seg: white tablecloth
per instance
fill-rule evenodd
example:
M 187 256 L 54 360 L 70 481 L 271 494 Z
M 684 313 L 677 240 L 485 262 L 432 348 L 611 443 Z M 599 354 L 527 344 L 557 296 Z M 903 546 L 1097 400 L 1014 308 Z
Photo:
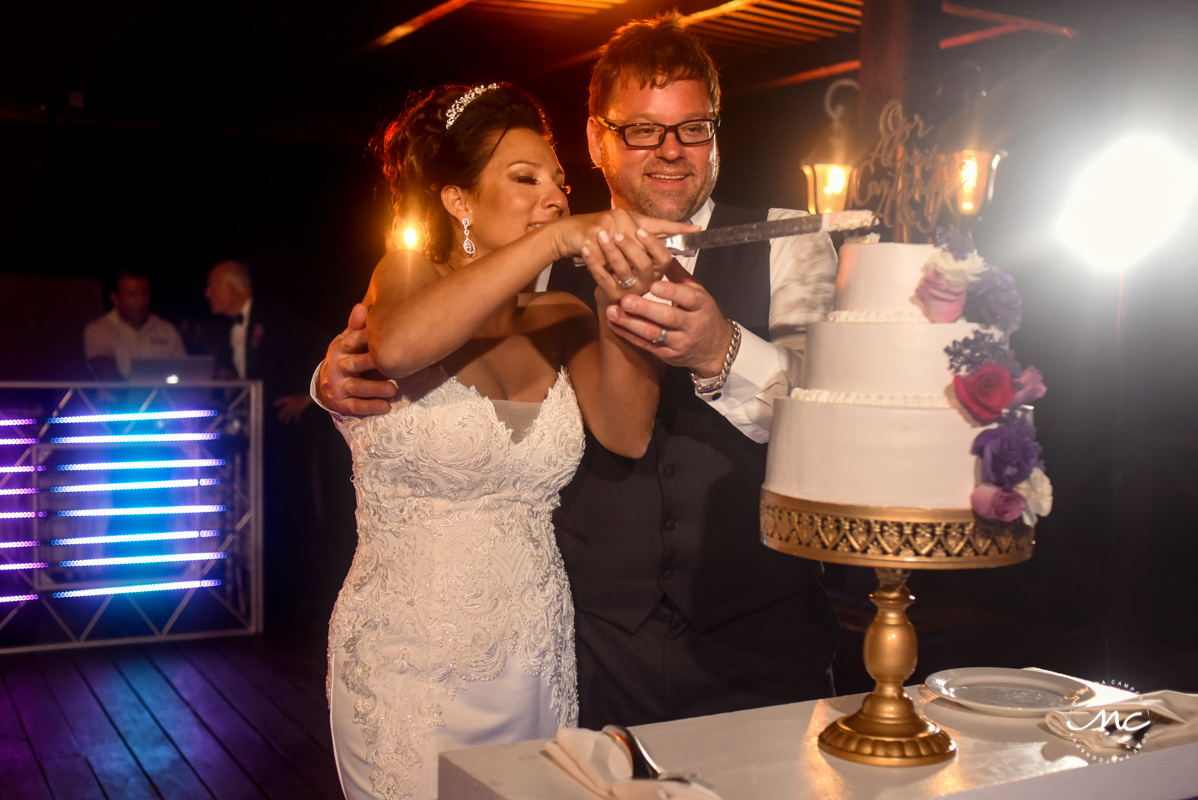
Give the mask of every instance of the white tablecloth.
M 1163 749 L 1143 751 L 1119 763 L 1091 763 L 1073 744 L 1050 733 L 1040 718 L 1013 718 L 982 715 L 935 697 L 923 686 L 906 689 L 920 711 L 952 734 L 959 751 L 952 761 L 925 767 L 880 767 L 855 764 L 819 752 L 815 737 L 833 720 L 860 707 L 859 695 L 641 726 L 633 729 L 665 770 L 702 775 L 725 800 L 825 800 L 832 797 L 853 800 L 911 800 L 949 796 L 981 800 L 1040 800 L 1044 798 L 1094 798 L 1101 800 L 1183 800 L 1198 796 L 1198 740 Z M 440 767 L 440 800 L 597 800 L 546 757 L 541 740 L 442 753 Z M 1098 695 L 1095 702 L 1112 702 L 1130 694 L 1121 690 L 1092 683 Z

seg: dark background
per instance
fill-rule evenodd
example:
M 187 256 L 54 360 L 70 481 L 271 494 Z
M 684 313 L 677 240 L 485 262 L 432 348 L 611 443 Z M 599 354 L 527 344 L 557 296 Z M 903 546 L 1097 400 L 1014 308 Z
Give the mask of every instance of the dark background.
M 515 81 L 543 98 L 555 123 L 574 210 L 606 206 L 606 190 L 583 147 L 588 60 L 560 64 L 599 45 L 624 20 L 670 7 L 667 3 L 636 0 L 581 21 L 505 20 L 456 11 L 388 47 L 364 53 L 371 39 L 432 6 L 432 2 L 145 2 L 9 3 L 0 15 L 0 267 L 11 293 L 0 306 L 39 309 L 35 315 L 8 313 L 0 379 L 64 377 L 78 368 L 14 340 L 56 328 L 54 285 L 12 276 L 109 280 L 118 267 L 138 268 L 152 277 L 155 312 L 176 321 L 205 319 L 205 272 L 220 258 L 240 258 L 254 269 L 259 294 L 286 301 L 331 338 L 365 288 L 390 221 L 387 199 L 364 147 L 373 132 L 402 108 L 409 92 L 448 82 Z M 922 659 L 916 678 L 944 667 L 1034 665 L 1151 688 L 1198 689 L 1198 597 L 1190 582 L 1198 556 L 1198 314 L 1198 266 L 1191 225 L 1128 273 L 1126 285 L 1126 410 L 1116 427 L 1115 315 L 1118 281 L 1067 256 L 1049 231 L 1072 179 L 1095 151 L 1127 130 L 1157 130 L 1198 156 L 1198 11 L 1193 3 L 974 0 L 973 7 L 1039 19 L 1078 30 L 1073 39 L 1026 31 L 927 54 L 920 64 L 918 107 L 934 123 L 960 122 L 965 98 L 987 90 L 976 116 L 982 143 L 1009 151 L 997 177 L 994 201 L 973 228 L 981 253 L 1015 277 L 1024 297 L 1024 324 L 1013 340 L 1021 362 L 1039 367 L 1050 390 L 1035 412 L 1057 503 L 1038 528 L 1036 558 L 1001 570 L 913 576 Z M 858 35 L 852 33 L 801 46 L 752 53 L 715 45 L 725 93 L 717 199 L 735 204 L 802 207 L 805 189 L 798 163 L 827 132 L 822 96 L 831 78 L 763 91 L 762 82 L 858 57 Z M 865 689 L 855 631 L 868 619 L 869 573 L 832 567 L 829 577 L 846 623 L 839 689 Z M 931 12 L 931 41 L 985 27 L 985 23 Z M 1113 467 L 1122 468 L 1121 510 L 1115 527 Z M 1110 196 L 1110 225 L 1118 226 L 1125 198 Z M 1125 436 L 1119 465 L 1112 458 L 1117 431 Z M 683 14 L 715 3 L 679 2 Z

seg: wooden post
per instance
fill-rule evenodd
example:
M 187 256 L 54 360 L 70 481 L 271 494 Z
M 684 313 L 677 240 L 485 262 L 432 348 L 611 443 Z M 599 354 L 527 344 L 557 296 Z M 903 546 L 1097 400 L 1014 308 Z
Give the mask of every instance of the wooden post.
M 864 0 L 860 45 L 860 95 L 856 145 L 856 152 L 869 153 L 878 139 L 878 121 L 884 106 L 892 100 L 902 101 L 907 117 L 919 112 L 934 91 L 939 69 L 940 0 Z M 895 242 L 914 241 L 903 225 L 894 230 Z

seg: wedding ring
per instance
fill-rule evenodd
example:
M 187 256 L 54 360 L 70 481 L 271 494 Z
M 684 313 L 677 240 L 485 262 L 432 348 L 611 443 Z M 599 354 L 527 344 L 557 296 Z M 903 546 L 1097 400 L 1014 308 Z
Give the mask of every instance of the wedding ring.
M 635 284 L 637 280 L 635 276 L 630 276 L 626 279 L 618 280 L 617 281 L 618 286 L 623 289 L 628 289 L 632 288 Z
M 661 331 L 658 337 L 651 342 L 657 345 L 664 344 L 667 338 L 668 332 L 666 328 L 662 327 Z

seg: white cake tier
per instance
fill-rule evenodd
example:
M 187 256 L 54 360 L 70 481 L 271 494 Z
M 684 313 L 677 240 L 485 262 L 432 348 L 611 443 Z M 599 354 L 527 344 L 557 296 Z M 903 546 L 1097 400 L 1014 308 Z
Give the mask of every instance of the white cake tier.
M 969 453 L 974 439 L 983 428 L 971 426 L 957 409 L 901 409 L 818 401 L 792 397 L 776 400 L 764 488 L 782 495 L 822 502 L 887 508 L 970 509 L 970 496 L 976 484 L 976 459 Z
M 833 393 L 838 401 L 856 404 L 946 408 L 950 406 L 948 390 L 952 382 L 948 356 L 943 350 L 953 342 L 971 336 L 980 326 L 972 323 L 930 324 L 820 322 L 808 325 L 807 354 L 804 362 L 802 384 L 803 390 Z
M 915 290 L 921 280 L 923 266 L 935 249 L 931 244 L 870 243 L 844 245 L 841 249 L 833 312 L 829 320 L 899 321 L 923 319 L 922 308 L 915 297 Z

